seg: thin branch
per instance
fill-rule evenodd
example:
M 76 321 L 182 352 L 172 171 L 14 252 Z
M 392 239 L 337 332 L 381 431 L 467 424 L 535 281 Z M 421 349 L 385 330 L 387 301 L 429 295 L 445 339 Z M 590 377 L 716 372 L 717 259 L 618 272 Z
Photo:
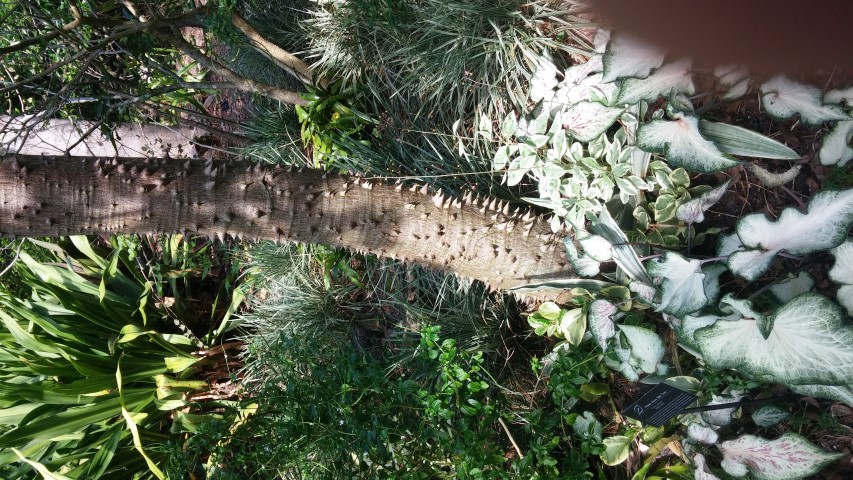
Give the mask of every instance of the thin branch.
M 175 47 L 192 58 L 203 67 L 216 73 L 235 85 L 238 90 L 262 95 L 285 103 L 305 106 L 309 102 L 301 97 L 299 93 L 272 85 L 262 83 L 246 78 L 204 54 L 196 47 L 192 45 L 178 35 L 155 29 L 152 34 L 170 43 Z
M 262 35 L 244 19 L 235 13 L 232 16 L 232 23 L 237 28 L 246 36 L 258 52 L 274 62 L 281 68 L 308 85 L 313 85 L 313 71 L 309 65 L 294 55 L 290 53 L 268 40 Z M 327 87 L 329 82 L 324 79 L 320 79 L 318 83 L 322 87 Z
M 31 46 L 51 41 L 62 34 L 73 30 L 80 26 L 83 22 L 83 18 L 79 11 L 75 6 L 70 6 L 74 19 L 70 22 L 57 29 L 39 36 L 34 37 L 30 37 L 21 41 L 5 47 L 0 47 L 0 56 L 27 48 Z

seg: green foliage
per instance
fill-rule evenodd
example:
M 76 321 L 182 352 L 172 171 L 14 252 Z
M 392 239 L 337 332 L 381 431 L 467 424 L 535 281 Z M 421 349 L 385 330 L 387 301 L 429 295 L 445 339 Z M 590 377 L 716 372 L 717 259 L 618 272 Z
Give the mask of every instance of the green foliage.
M 205 404 L 189 401 L 189 395 L 208 388 L 207 382 L 196 379 L 196 342 L 175 330 L 164 309 L 157 307 L 149 283 L 139 280 L 132 249 L 125 244 L 111 249 L 91 245 L 86 237 L 71 237 L 67 246 L 38 242 L 55 261 L 40 263 L 24 252 L 16 266 L 23 281 L 33 290 L 30 300 L 18 298 L 4 291 L 0 295 L 2 330 L 0 334 L 0 402 L 2 422 L 0 441 L 5 453 L 0 456 L 0 464 L 5 478 L 34 478 L 30 465 L 73 478 L 97 478 L 132 472 L 139 478 L 164 478 L 159 465 L 163 457 L 140 439 L 163 438 L 194 429 L 191 412 L 204 413 Z M 32 463 L 22 464 L 11 448 L 15 447 Z
M 301 126 L 301 139 L 306 148 L 310 148 L 313 167 L 334 167 L 339 158 L 349 156 L 350 152 L 346 148 L 346 140 L 369 144 L 366 128 L 376 122 L 365 114 L 346 104 L 351 102 L 353 92 L 342 90 L 340 81 L 326 89 L 309 87 L 309 92 L 303 95 L 310 103 L 304 107 L 298 105 L 294 107 Z

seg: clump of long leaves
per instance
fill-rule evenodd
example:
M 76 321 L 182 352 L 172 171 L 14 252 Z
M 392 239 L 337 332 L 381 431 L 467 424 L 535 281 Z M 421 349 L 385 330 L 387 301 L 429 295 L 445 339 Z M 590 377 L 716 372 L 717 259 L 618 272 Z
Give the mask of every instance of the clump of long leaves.
M 378 2 L 370 0 L 320 1 L 308 21 L 304 23 L 304 34 L 309 44 L 308 54 L 315 59 L 319 75 L 332 79 L 341 79 L 350 84 L 361 84 L 374 102 L 397 98 L 409 107 L 395 110 L 409 112 L 409 116 L 429 116 L 439 124 L 449 125 L 470 112 L 500 108 L 508 98 L 523 103 L 525 87 L 533 66 L 530 59 L 545 48 L 565 52 L 574 49 L 546 34 L 556 11 L 546 2 L 526 2 L 519 0 L 479 0 L 464 2 L 387 0 Z M 571 26 L 564 31 L 572 36 Z
M 86 237 L 71 237 L 67 245 L 38 242 L 56 261 L 40 263 L 23 251 L 16 269 L 33 293 L 30 299 L 17 298 L 4 290 L 0 294 L 0 470 L 4 479 L 34 478 L 37 472 L 46 478 L 166 478 L 160 467 L 164 455 L 148 447 L 152 441 L 168 439 L 171 434 L 193 431 L 201 409 L 199 403 L 190 404 L 187 393 L 207 389 L 208 382 L 196 379 L 194 365 L 203 359 L 194 353 L 198 348 L 194 340 L 176 330 L 161 304 L 155 304 L 151 284 L 144 280 L 127 248 L 92 247 Z

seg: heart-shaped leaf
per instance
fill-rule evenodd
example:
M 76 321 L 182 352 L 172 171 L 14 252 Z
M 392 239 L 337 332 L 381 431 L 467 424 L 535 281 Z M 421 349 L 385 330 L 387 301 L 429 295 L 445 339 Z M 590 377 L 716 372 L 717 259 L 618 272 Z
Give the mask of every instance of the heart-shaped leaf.
M 699 131 L 706 138 L 714 143 L 722 152 L 734 155 L 774 159 L 798 160 L 800 156 L 790 148 L 776 141 L 758 133 L 741 127 L 720 122 L 713 122 L 701 119 L 698 124 Z
M 849 144 L 853 138 L 853 120 L 838 121 L 829 133 L 824 136 L 822 145 L 819 151 L 819 156 L 820 160 L 823 165 L 837 165 L 840 167 L 846 165 L 853 157 L 853 147 Z
M 687 433 L 690 438 L 696 441 L 710 445 L 715 444 L 718 440 L 718 435 L 712 428 L 696 423 L 688 424 Z
M 690 61 L 680 61 L 665 65 L 646 78 L 641 79 L 633 78 L 626 79 L 621 84 L 616 103 L 621 105 L 637 103 L 641 101 L 653 102 L 662 96 L 669 96 L 675 93 L 680 93 L 691 95 L 695 93 L 695 87 L 689 72 L 690 66 Z
M 679 114 L 672 121 L 662 120 L 653 120 L 639 127 L 637 137 L 638 146 L 644 150 L 651 152 L 662 152 L 670 164 L 698 172 L 711 173 L 738 165 L 738 161 L 728 158 L 718 149 L 716 145 L 703 137 L 698 128 L 698 118 Z
M 813 293 L 805 293 L 795 298 L 766 319 L 752 310 L 750 302 L 736 300 L 727 295 L 721 302 L 721 306 L 730 308 L 740 315 L 738 319 L 721 318 L 711 326 L 697 329 L 694 333 L 696 343 L 706 363 L 713 368 L 738 370 L 760 380 L 782 383 L 788 385 L 853 385 L 853 327 L 845 324 L 840 308 L 826 297 Z
M 576 140 L 583 142 L 590 142 L 598 137 L 612 126 L 625 110 L 624 108 L 610 107 L 597 102 L 582 101 L 565 110 L 561 117 L 564 126 L 567 132 L 573 136 Z
M 745 216 L 738 222 L 737 233 L 741 242 L 748 250 L 735 252 L 729 256 L 728 265 L 731 271 L 749 280 L 755 280 L 766 270 L 777 253 L 783 250 L 791 254 L 800 255 L 833 248 L 841 244 L 846 238 L 853 220 L 853 188 L 844 191 L 828 190 L 819 192 L 810 200 L 807 214 L 803 214 L 791 207 L 784 209 L 776 222 L 771 221 L 763 214 L 758 213 Z
M 779 75 L 761 85 L 762 99 L 762 105 L 764 109 L 770 116 L 779 120 L 786 120 L 798 114 L 804 123 L 809 126 L 817 126 L 824 122 L 850 119 L 838 105 L 824 105 L 822 101 L 822 93 L 818 88 L 794 82 L 783 75 Z
M 848 106 L 853 106 L 853 85 L 845 89 L 839 89 L 830 91 L 825 94 L 824 99 L 824 103 L 830 103 L 841 104 L 842 102 L 846 102 Z
M 802 436 L 792 433 L 787 433 L 774 441 L 751 435 L 744 435 L 735 440 L 723 442 L 720 447 L 724 457 L 722 464 L 725 471 L 733 476 L 742 477 L 748 473 L 756 480 L 791 480 L 800 479 L 816 473 L 843 455 L 842 453 L 829 453 L 815 446 Z
M 838 300 L 847 311 L 849 315 L 853 316 L 853 240 L 849 239 L 830 251 L 835 258 L 835 262 L 833 266 L 829 271 L 829 276 L 831 280 L 841 285 L 837 292 L 836 297 Z
M 629 362 L 638 369 L 647 373 L 655 373 L 657 372 L 665 350 L 664 344 L 659 335 L 655 331 L 640 327 L 628 325 L 619 325 L 618 328 L 625 337 L 630 349 L 630 358 Z
M 666 252 L 662 258 L 653 259 L 648 263 L 647 270 L 650 277 L 658 284 L 661 291 L 661 297 L 656 309 L 679 317 L 698 311 L 708 304 L 704 283 L 705 278 L 699 260 L 689 260 L 674 252 Z
M 643 43 L 629 36 L 621 34 L 612 35 L 602 59 L 604 75 L 601 82 L 612 82 L 620 78 L 631 77 L 646 78 L 653 69 L 660 67 L 663 62 L 664 54 L 654 47 Z
M 785 410 L 773 405 L 766 405 L 752 413 L 751 417 L 754 423 L 760 427 L 764 428 L 768 428 L 776 425 L 791 415 Z
M 582 308 L 576 308 L 563 312 L 559 324 L 559 332 L 566 340 L 571 345 L 576 346 L 580 344 L 586 331 L 587 321 L 587 317 Z

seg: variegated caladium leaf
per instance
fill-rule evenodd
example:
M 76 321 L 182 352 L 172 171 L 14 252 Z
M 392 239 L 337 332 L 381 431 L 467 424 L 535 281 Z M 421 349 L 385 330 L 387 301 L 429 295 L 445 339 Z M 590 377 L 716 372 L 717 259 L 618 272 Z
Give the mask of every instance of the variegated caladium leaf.
M 722 66 L 714 69 L 714 75 L 717 76 L 721 85 L 728 88 L 727 92 L 721 96 L 722 100 L 729 101 L 740 97 L 746 94 L 749 88 L 749 82 L 748 73 L 746 70 L 736 66 Z
M 734 416 L 740 407 L 736 406 L 737 407 L 716 410 L 712 410 L 701 412 L 701 416 L 704 421 L 711 425 L 718 426 L 728 426 L 732 421 Z M 720 405 L 738 402 L 742 396 L 740 393 L 734 393 L 730 395 L 712 395 L 712 400 L 706 405 Z
M 733 253 L 740 250 L 744 250 L 745 248 L 741 242 L 736 232 L 728 235 L 722 234 L 719 237 L 716 253 L 721 257 L 728 257 Z
M 728 295 L 721 301 L 721 308 L 733 310 L 739 318 L 721 318 L 711 326 L 699 328 L 693 334 L 699 350 L 707 365 L 720 369 L 734 369 L 760 380 L 788 385 L 849 385 L 853 383 L 853 328 L 845 322 L 841 309 L 832 301 L 816 293 L 805 293 L 795 298 L 777 310 L 775 314 L 766 316 L 754 311 L 749 301 L 737 300 Z
M 676 252 L 666 252 L 663 257 L 651 260 L 647 266 L 647 272 L 660 289 L 660 300 L 656 306 L 656 311 L 661 311 L 680 317 L 698 311 L 708 304 L 709 300 L 705 290 L 705 277 L 700 260 L 689 260 Z
M 819 152 L 819 156 L 820 160 L 823 165 L 837 165 L 840 167 L 846 165 L 853 157 L 853 147 L 849 144 L 853 138 L 853 120 L 839 121 L 834 125 L 831 131 L 823 137 L 823 142 Z
M 736 230 L 741 243 L 748 249 L 732 253 L 728 259 L 729 270 L 748 280 L 755 280 L 766 271 L 776 254 L 783 250 L 790 254 L 799 255 L 833 248 L 841 244 L 846 238 L 853 220 L 853 189 L 847 190 L 827 190 L 819 192 L 809 202 L 807 214 L 803 214 L 791 207 L 784 209 L 776 222 L 771 221 L 764 214 L 756 213 L 745 216 L 738 223 Z
M 706 464 L 705 457 L 701 454 L 696 453 L 693 458 L 695 466 L 694 476 L 694 480 L 721 480 L 717 476 L 710 472 Z
M 630 78 L 622 81 L 617 97 L 616 103 L 620 105 L 635 104 L 641 101 L 654 102 L 660 97 L 680 93 L 691 95 L 695 94 L 695 89 L 690 72 L 690 61 L 680 61 L 665 65 L 644 79 Z
M 849 239 L 830 251 L 835 258 L 835 262 L 833 266 L 829 271 L 829 276 L 832 281 L 840 285 L 836 295 L 839 302 L 847 311 L 849 315 L 853 316 L 853 239 Z
M 776 425 L 791 415 L 788 412 L 774 405 L 766 405 L 752 413 L 751 417 L 754 423 L 760 427 L 764 428 L 768 428 Z
M 698 125 L 701 134 L 716 145 L 722 152 L 734 155 L 774 159 L 799 160 L 800 156 L 790 148 L 776 141 L 758 133 L 741 127 L 720 122 L 716 122 L 700 119 Z
M 659 372 L 662 358 L 665 351 L 664 343 L 656 332 L 645 328 L 628 325 L 619 325 L 618 328 L 625 337 L 630 351 L 629 364 L 637 370 L 647 373 L 654 373 Z
M 616 332 L 615 324 L 612 317 L 617 314 L 618 308 L 607 300 L 599 299 L 594 301 L 590 305 L 588 315 L 588 322 L 590 331 L 593 337 L 602 350 L 607 350 L 607 344 L 609 340 L 615 336 Z
M 661 66 L 664 59 L 664 54 L 656 48 L 624 34 L 617 34 L 611 36 L 602 59 L 604 74 L 601 82 L 612 82 L 620 78 L 633 77 L 646 78 L 652 70 Z
M 824 102 L 830 104 L 840 104 L 845 101 L 848 106 L 853 106 L 853 85 L 845 89 L 840 89 L 832 90 L 826 93 L 824 97 Z
M 792 385 L 788 387 L 794 392 L 803 395 L 834 400 L 841 402 L 853 407 L 853 385 L 838 385 L 834 386 L 820 385 Z
M 579 276 L 589 278 L 597 276 L 600 272 L 600 262 L 597 261 L 584 254 L 581 254 L 576 247 L 572 238 L 568 237 L 563 242 L 567 253 L 567 257 L 572 265 L 573 269 Z
M 793 274 L 784 280 L 770 286 L 770 291 L 780 303 L 786 303 L 801 294 L 809 291 L 813 288 L 815 283 L 811 275 L 806 272 L 800 272 L 798 276 L 794 277 Z
M 597 102 L 585 101 L 581 101 L 565 110 L 561 116 L 562 123 L 567 132 L 580 142 L 591 142 L 609 129 L 622 114 L 626 108 L 610 107 Z
M 809 126 L 817 126 L 824 122 L 836 121 L 850 119 L 838 105 L 823 105 L 821 91 L 815 87 L 795 82 L 780 74 L 761 85 L 762 99 L 762 105 L 767 114 L 778 120 L 786 120 L 798 114 L 803 122 Z
M 786 433 L 774 441 L 751 435 L 743 435 L 735 440 L 723 442 L 719 447 L 724 457 L 722 466 L 727 473 L 739 478 L 749 473 L 754 480 L 796 480 L 817 473 L 844 454 L 827 452 L 815 446 L 802 436 L 792 433 Z
M 700 223 L 704 220 L 704 212 L 719 201 L 725 194 L 730 184 L 731 180 L 727 181 L 705 193 L 680 205 L 676 210 L 676 218 L 689 224 Z
M 706 173 L 715 172 L 736 166 L 741 162 L 727 157 L 716 145 L 703 137 L 698 128 L 698 121 L 696 117 L 678 114 L 671 121 L 659 119 L 644 124 L 639 127 L 637 137 L 638 146 L 648 152 L 662 152 L 670 164 L 690 170 Z
M 719 438 L 718 434 L 710 427 L 696 423 L 688 424 L 687 433 L 690 438 L 698 442 L 710 445 L 715 444 Z

